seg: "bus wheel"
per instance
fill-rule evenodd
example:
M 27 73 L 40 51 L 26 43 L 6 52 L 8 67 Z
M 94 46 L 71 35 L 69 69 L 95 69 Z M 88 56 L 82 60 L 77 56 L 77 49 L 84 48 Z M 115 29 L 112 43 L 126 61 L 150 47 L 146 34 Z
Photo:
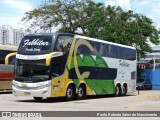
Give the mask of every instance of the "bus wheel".
M 74 91 L 72 86 L 70 85 L 69 85 L 66 91 L 66 95 L 65 99 L 68 101 L 72 100 L 74 96 Z
M 84 99 L 85 99 L 86 95 L 86 91 L 84 86 L 80 85 L 82 86 L 79 86 L 77 95 L 77 99 L 81 100 Z
M 33 97 L 35 101 L 39 102 L 42 101 L 42 97 Z
M 116 97 L 120 96 L 121 90 L 120 91 L 120 86 L 118 85 L 116 85 L 115 93 L 114 96 Z
M 126 96 L 127 90 L 127 86 L 125 85 L 123 85 L 122 90 L 122 96 Z

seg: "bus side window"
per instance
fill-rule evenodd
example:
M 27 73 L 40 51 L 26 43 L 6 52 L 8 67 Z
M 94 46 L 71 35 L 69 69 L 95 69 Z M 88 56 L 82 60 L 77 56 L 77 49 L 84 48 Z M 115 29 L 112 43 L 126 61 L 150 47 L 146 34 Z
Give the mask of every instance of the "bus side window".
M 51 66 L 52 64 L 51 69 L 51 76 L 54 77 L 58 77 L 60 74 L 60 65 L 56 62 L 58 62 L 57 58 L 52 58 L 51 63 L 52 63 Z
M 113 46 L 109 45 L 108 48 L 108 54 L 110 58 L 111 56 L 111 50 L 112 48 L 111 47 Z
M 119 52 L 120 54 L 119 59 L 125 59 L 125 49 L 122 47 L 119 48 Z
M 60 52 L 69 52 L 69 50 L 70 50 L 73 39 L 71 36 L 59 36 L 57 39 L 55 47 L 55 51 Z
M 119 58 L 119 54 L 118 47 L 113 45 L 110 45 L 110 56 L 113 58 Z
M 68 43 L 67 44 L 64 48 L 64 52 L 69 52 L 71 45 L 72 44 Z
M 128 51 L 128 58 L 127 56 L 128 60 L 135 60 L 136 58 L 136 51 L 131 49 L 128 49 L 129 53 Z
M 94 55 L 98 56 L 99 54 L 100 47 L 100 43 L 98 42 L 96 42 L 90 41 L 90 43 L 94 49 L 95 50 L 91 53 Z
M 109 52 L 111 52 L 109 51 L 109 45 L 108 44 L 104 44 L 104 48 L 102 49 L 102 48 L 101 49 L 103 50 L 102 52 L 102 56 L 104 56 L 104 57 L 109 57 Z M 104 50 L 103 49 L 104 49 Z
M 58 40 L 55 47 L 55 51 L 58 52 L 62 52 L 63 50 L 63 45 L 59 43 L 59 42 Z
M 62 52 L 63 48 L 62 45 L 57 44 L 56 47 L 55 51 Z
M 104 44 L 101 43 L 100 46 L 99 52 L 99 56 L 105 56 L 103 54 L 105 50 L 105 48 Z
M 92 55 L 90 54 L 92 54 L 90 50 L 87 46 L 84 45 L 80 45 L 78 48 L 77 54 Z
M 0 64 L 5 64 L 5 59 L 6 55 L 9 55 L 7 54 L 12 53 L 10 52 L 12 51 L 2 50 L 0 52 Z
M 15 60 L 15 56 L 13 56 L 9 58 L 9 62 L 8 63 L 12 65 L 13 65 L 15 61 L 13 60 Z
M 52 77 L 57 77 L 63 74 L 65 70 L 66 61 L 67 61 L 68 54 L 64 54 L 63 56 L 55 57 L 51 59 L 51 73 Z

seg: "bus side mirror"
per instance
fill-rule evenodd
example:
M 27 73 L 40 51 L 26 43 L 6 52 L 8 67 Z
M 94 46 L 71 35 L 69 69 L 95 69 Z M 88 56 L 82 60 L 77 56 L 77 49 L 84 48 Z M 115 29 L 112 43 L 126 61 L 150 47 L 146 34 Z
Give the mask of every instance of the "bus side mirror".
M 51 62 L 51 59 L 52 55 L 50 53 L 48 56 L 47 54 L 46 61 L 46 66 L 49 66 Z
M 63 52 L 53 52 L 49 54 L 48 54 L 46 58 L 46 66 L 49 66 L 51 63 L 51 58 L 54 57 L 62 56 L 63 54 Z

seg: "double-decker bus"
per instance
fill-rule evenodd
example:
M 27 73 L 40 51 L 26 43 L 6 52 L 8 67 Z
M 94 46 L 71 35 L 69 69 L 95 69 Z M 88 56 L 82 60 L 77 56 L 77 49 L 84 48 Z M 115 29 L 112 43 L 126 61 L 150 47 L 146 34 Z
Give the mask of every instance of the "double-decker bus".
M 99 95 L 112 94 L 116 96 L 126 95 L 128 93 L 136 91 L 136 49 L 132 47 L 105 41 L 73 34 L 62 33 L 58 33 L 40 34 L 36 33 L 27 35 L 22 39 L 20 44 L 16 55 L 13 85 L 13 94 L 16 96 L 30 96 L 39 101 L 43 98 L 60 97 L 64 97 L 68 100 L 71 100 L 75 97 L 79 99 L 84 99 L 88 95 Z
M 0 92 L 11 91 L 12 87 L 12 83 L 14 70 L 14 61 L 16 52 L 18 48 L 19 47 L 14 46 L 4 45 L 0 45 Z

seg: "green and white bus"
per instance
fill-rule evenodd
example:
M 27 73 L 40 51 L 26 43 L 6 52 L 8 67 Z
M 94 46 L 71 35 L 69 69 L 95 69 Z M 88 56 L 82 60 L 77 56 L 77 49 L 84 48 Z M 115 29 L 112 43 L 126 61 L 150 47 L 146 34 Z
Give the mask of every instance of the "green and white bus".
M 73 34 L 63 33 L 45 33 L 41 34 L 36 33 L 27 35 L 22 39 L 17 52 L 16 56 L 14 73 L 14 77 L 12 89 L 15 96 L 28 96 L 32 97 L 36 100 L 42 100 L 42 98 L 63 97 L 67 100 L 71 100 L 75 97 L 79 99 L 84 99 L 88 95 L 99 95 L 112 94 L 116 96 L 126 95 L 128 93 L 134 92 L 136 89 L 136 49 L 133 47 L 123 45 L 96 39 Z

